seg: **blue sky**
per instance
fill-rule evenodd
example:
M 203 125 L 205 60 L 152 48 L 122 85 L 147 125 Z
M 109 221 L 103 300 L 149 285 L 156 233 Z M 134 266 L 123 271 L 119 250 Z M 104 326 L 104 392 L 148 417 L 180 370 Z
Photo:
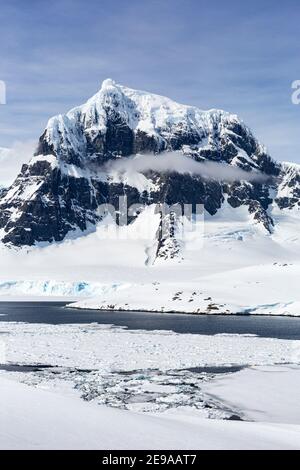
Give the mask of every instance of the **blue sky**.
M 103 79 L 109 77 L 124 85 L 166 95 L 180 102 L 196 105 L 204 109 L 222 108 L 240 115 L 276 159 L 300 161 L 300 107 L 291 103 L 291 83 L 300 77 L 300 1 L 286 0 L 282 3 L 272 0 L 255 0 L 251 2 L 202 0 L 152 0 L 147 2 L 134 0 L 8 0 L 0 0 L 0 79 L 7 82 L 7 105 L 0 106 L 0 146 L 11 146 L 17 141 L 37 140 L 49 118 L 85 101 L 98 90 Z

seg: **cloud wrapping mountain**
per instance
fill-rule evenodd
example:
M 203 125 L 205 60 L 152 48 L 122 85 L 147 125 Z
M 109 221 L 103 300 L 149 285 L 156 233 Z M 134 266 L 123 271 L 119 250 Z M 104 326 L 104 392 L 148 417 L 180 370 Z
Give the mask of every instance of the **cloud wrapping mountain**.
M 158 155 L 149 154 L 135 155 L 125 159 L 121 159 L 110 161 L 104 166 L 103 170 L 109 173 L 146 173 L 150 171 L 161 173 L 173 173 L 195 175 L 200 176 L 208 180 L 214 180 L 228 182 L 242 181 L 257 182 L 264 182 L 268 180 L 268 176 L 259 171 L 246 171 L 238 167 L 231 166 L 225 163 L 221 163 L 209 161 L 198 162 L 186 156 L 179 152 L 165 152 Z
M 59 242 L 68 237 L 77 237 L 95 230 L 102 217 L 97 209 L 104 204 L 109 204 L 117 208 L 119 196 L 127 196 L 128 203 L 147 206 L 164 204 L 170 206 L 177 204 L 203 205 L 206 213 L 214 216 L 226 206 L 235 209 L 243 207 L 249 214 L 249 223 L 258 225 L 267 234 L 271 234 L 276 227 L 277 220 L 276 211 L 299 210 L 300 193 L 299 168 L 295 165 L 283 165 L 274 161 L 245 124 L 236 115 L 220 110 L 204 111 L 195 107 L 183 105 L 164 97 L 118 85 L 112 79 L 106 79 L 96 94 L 84 104 L 73 109 L 64 115 L 55 116 L 51 118 L 39 140 L 35 154 L 28 163 L 23 165 L 20 173 L 13 183 L 0 197 L 0 234 L 5 245 L 21 247 Z M 170 228 L 168 238 L 161 235 L 162 220 L 158 223 L 154 243 L 156 250 L 152 259 L 160 256 L 165 259 L 180 255 L 180 245 L 176 240 L 176 229 L 182 221 L 172 216 L 165 222 Z
M 36 142 L 30 141 L 24 142 L 17 142 L 10 148 L 0 148 L 0 186 L 7 187 L 12 184 L 17 175 L 21 170 L 22 165 L 28 162 L 32 156 L 35 149 Z

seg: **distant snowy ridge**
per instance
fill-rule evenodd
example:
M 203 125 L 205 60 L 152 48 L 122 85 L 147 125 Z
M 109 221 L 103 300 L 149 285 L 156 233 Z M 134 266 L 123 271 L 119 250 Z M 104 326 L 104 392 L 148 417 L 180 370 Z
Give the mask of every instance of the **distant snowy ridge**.
M 71 282 L 50 280 L 40 281 L 36 281 L 0 281 L 0 300 L 2 296 L 6 298 L 13 297 L 17 297 L 25 295 L 29 297 L 31 296 L 52 297 L 52 296 L 59 297 L 72 297 L 77 298 L 89 296 L 102 295 L 109 291 L 112 291 L 118 289 L 119 285 L 115 284 L 110 285 L 94 282 Z

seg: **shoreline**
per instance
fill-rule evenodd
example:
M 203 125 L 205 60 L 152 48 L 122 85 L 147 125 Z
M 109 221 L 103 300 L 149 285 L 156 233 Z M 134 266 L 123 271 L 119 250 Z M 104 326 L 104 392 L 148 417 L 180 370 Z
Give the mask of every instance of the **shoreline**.
M 167 314 L 171 315 L 176 314 L 192 316 L 208 316 L 206 317 L 215 316 L 219 316 L 226 317 L 230 316 L 247 317 L 277 317 L 286 318 L 284 317 L 293 318 L 300 318 L 300 314 L 298 315 L 287 314 L 287 315 L 270 314 L 254 313 L 245 313 L 241 312 L 235 313 L 220 313 L 222 312 L 215 313 L 199 312 L 173 311 L 140 309 L 109 309 L 105 308 L 83 307 L 74 306 L 71 304 L 63 306 L 66 308 L 74 309 L 79 310 L 85 310 L 111 312 L 130 312 L 134 313 L 143 312 L 148 313 Z
M 33 298 L 28 298 L 0 299 L 0 304 L 9 303 L 61 303 L 63 308 L 79 310 L 85 310 L 103 312 L 128 312 L 137 313 L 141 312 L 173 315 L 204 316 L 215 316 L 226 317 L 230 316 L 245 317 L 261 317 L 300 318 L 300 315 L 286 314 L 282 315 L 278 314 L 262 313 L 233 312 L 218 312 L 214 313 L 202 312 L 190 312 L 182 310 L 158 310 L 154 309 L 152 310 L 145 308 L 136 309 L 116 308 L 112 309 L 108 308 L 99 308 L 86 306 L 82 307 L 69 303 L 70 299 L 56 298 L 41 298 L 35 297 Z M 71 300 L 71 302 L 76 303 L 79 299 Z

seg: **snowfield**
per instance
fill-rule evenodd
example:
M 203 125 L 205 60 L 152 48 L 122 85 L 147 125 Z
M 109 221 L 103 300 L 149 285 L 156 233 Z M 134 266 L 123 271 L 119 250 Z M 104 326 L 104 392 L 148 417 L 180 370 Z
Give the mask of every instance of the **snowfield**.
M 221 335 L 209 336 L 181 334 L 165 331 L 133 331 L 108 325 L 89 324 L 85 325 L 50 325 L 0 322 L 0 336 L 4 354 L 1 363 L 27 365 L 27 372 L 20 370 L 0 371 L 0 449 L 240 449 L 300 449 L 300 414 L 296 411 L 299 387 L 300 341 L 271 339 L 240 335 Z M 219 366 L 248 366 L 240 372 L 215 376 L 214 373 L 194 372 L 192 367 Z M 228 420 L 233 415 L 245 420 Z M 34 364 L 42 366 L 34 368 Z
M 43 390 L 40 390 L 0 378 L 0 449 L 150 449 L 300 449 L 300 425 L 295 425 L 207 420 L 197 416 L 197 412 L 162 416 L 150 416 L 98 406 L 92 403 L 84 403 L 73 397 L 66 397 Z
M 177 283 L 155 282 L 148 284 L 125 284 L 111 288 L 104 286 L 102 295 L 95 298 L 82 299 L 69 305 L 78 308 L 91 309 L 175 312 L 203 314 L 244 314 L 300 316 L 300 298 L 298 293 L 297 283 L 300 273 L 300 266 L 277 264 L 273 265 L 260 265 L 252 267 L 243 268 L 202 277 L 198 281 Z
M 300 385 L 300 378 L 299 367 L 288 366 L 284 367 L 272 366 L 274 367 L 257 367 L 240 371 L 233 375 L 215 379 L 211 382 L 203 386 L 204 391 L 208 393 L 224 403 L 235 407 L 236 410 L 242 411 L 242 415 L 246 420 L 263 421 L 278 423 L 300 423 L 300 413 L 299 400 L 297 396 L 297 391 Z
M 154 249 L 152 237 L 155 226 L 155 216 L 149 207 L 133 224 L 120 230 L 119 236 L 106 237 L 103 225 L 99 225 L 96 232 L 77 239 L 70 239 L 60 244 L 45 247 L 39 246 L 26 251 L 9 249 L 0 246 L 0 258 L 2 269 L 0 273 L 0 296 L 2 300 L 45 298 L 76 300 L 75 306 L 80 308 L 134 310 L 218 314 L 243 313 L 264 315 L 300 315 L 300 295 L 298 285 L 300 273 L 300 240 L 298 232 L 298 210 L 273 211 L 279 222 L 271 236 L 252 222 L 245 206 L 234 209 L 227 204 L 214 216 L 205 215 L 204 224 L 193 231 L 187 233 L 182 243 L 182 257 L 172 260 L 159 260 L 152 265 L 148 262 Z

